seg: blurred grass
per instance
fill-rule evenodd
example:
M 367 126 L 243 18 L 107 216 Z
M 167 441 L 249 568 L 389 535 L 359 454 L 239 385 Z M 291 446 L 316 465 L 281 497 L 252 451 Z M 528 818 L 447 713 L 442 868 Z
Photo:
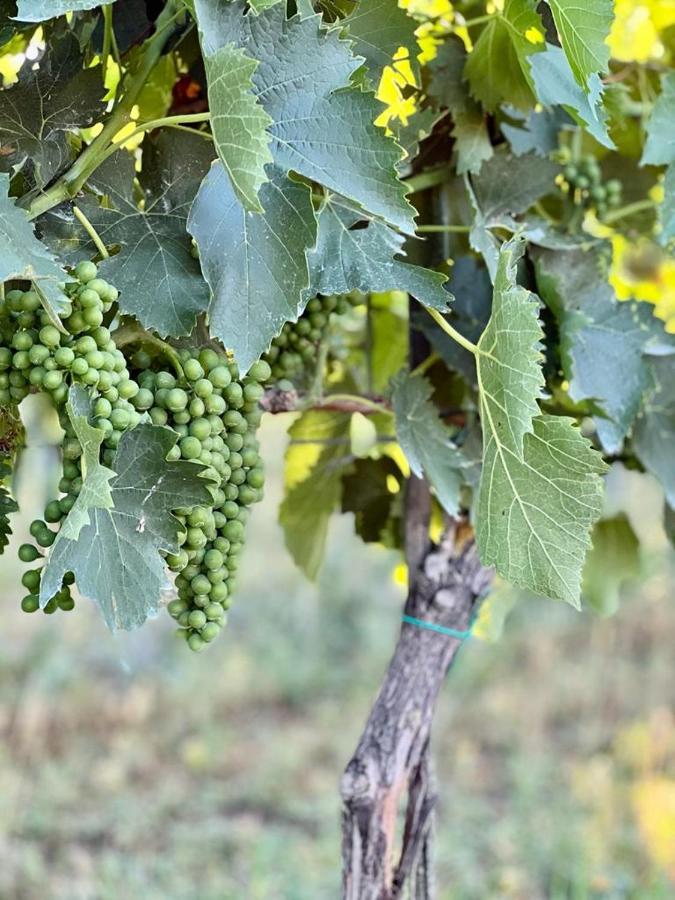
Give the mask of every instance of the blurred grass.
M 109 635 L 95 610 L 83 601 L 71 615 L 25 616 L 19 610 L 19 567 L 11 548 L 2 562 L 3 627 L 0 639 L 0 899 L 111 900 L 136 895 L 146 900 L 330 900 L 339 896 L 339 776 L 359 735 L 395 639 L 403 594 L 390 577 L 398 556 L 357 542 L 347 517 L 334 521 L 328 559 L 318 587 L 306 584 L 289 561 L 276 520 L 284 424 L 277 418 L 265 426 L 265 456 L 270 462 L 268 497 L 254 515 L 239 590 L 227 631 L 205 654 L 194 656 L 175 640 L 166 615 L 131 635 Z M 517 607 L 499 644 L 467 643 L 441 697 L 434 742 L 440 800 L 436 838 L 440 900 L 634 898 L 675 897 L 675 809 L 675 734 L 674 683 L 675 608 L 672 601 L 672 565 L 664 557 L 657 493 L 619 472 L 611 495 L 632 510 L 648 546 L 647 574 L 612 620 L 601 620 L 552 603 L 531 600 Z M 28 451 L 20 487 L 23 511 L 14 543 L 22 541 L 44 498 L 36 494 L 50 455 L 45 447 Z

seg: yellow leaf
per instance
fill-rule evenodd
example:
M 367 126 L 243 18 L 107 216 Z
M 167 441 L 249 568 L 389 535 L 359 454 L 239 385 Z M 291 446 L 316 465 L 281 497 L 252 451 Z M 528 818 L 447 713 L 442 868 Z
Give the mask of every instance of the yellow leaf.
M 671 878 L 675 878 L 675 780 L 660 776 L 651 776 L 638 781 L 633 788 L 632 797 L 633 806 L 641 836 L 652 859 L 668 873 Z

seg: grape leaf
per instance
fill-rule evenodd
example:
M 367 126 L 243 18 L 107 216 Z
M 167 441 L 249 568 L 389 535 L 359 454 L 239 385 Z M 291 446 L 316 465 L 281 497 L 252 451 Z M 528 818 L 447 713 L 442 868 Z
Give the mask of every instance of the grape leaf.
M 241 48 L 227 44 L 214 53 L 205 57 L 212 130 L 216 147 L 230 178 L 237 197 L 247 209 L 260 212 L 262 208 L 258 196 L 259 187 L 266 180 L 265 165 L 273 161 L 269 147 L 270 137 L 265 128 L 273 121 L 262 107 L 253 93 L 251 77 L 258 65 L 257 61 L 249 58 Z
M 529 64 L 530 57 L 543 49 L 542 45 L 533 43 L 525 35 L 533 28 L 540 34 L 544 33 L 543 25 L 537 12 L 535 0 L 505 0 L 503 12 L 492 17 L 482 31 L 466 63 L 465 76 L 469 83 L 472 96 L 481 102 L 486 109 L 493 111 L 501 102 L 509 102 L 518 107 L 530 108 L 535 102 Z
M 669 72 L 662 76 L 662 89 L 647 124 L 647 137 L 641 162 L 645 165 L 667 165 L 664 186 L 664 198 L 659 210 L 661 229 L 660 240 L 665 243 L 675 236 L 675 138 L 672 124 L 675 117 L 675 72 Z
M 498 263 L 499 243 L 490 229 L 501 223 L 511 224 L 510 217 L 524 212 L 536 201 L 555 189 L 555 179 L 560 167 L 552 161 L 530 154 L 515 157 L 505 146 L 497 148 L 493 157 L 483 165 L 479 174 L 473 177 L 468 185 L 469 196 L 474 209 L 474 219 L 469 236 L 471 246 L 483 256 L 491 276 L 494 280 Z
M 532 419 L 540 413 L 537 401 L 544 383 L 540 342 L 544 334 L 538 319 L 539 299 L 516 282 L 517 263 L 524 250 L 524 241 L 511 240 L 502 247 L 495 279 L 491 317 L 477 345 L 476 368 L 480 399 L 481 418 L 485 430 L 488 423 L 497 443 L 519 457 L 522 453 L 524 436 L 532 430 Z
M 243 15 L 243 2 L 220 3 L 215 0 L 197 0 L 196 7 L 204 51 L 208 56 L 226 44 L 235 43 L 260 64 L 253 74 L 254 92 L 264 110 L 273 120 L 268 130 L 272 137 L 271 149 L 276 166 L 287 171 L 292 170 L 358 203 L 366 212 L 384 219 L 407 234 L 414 233 L 414 209 L 405 198 L 406 188 L 397 178 L 395 168 L 401 157 L 401 149 L 373 123 L 382 109 L 373 95 L 351 85 L 351 77 L 361 64 L 361 58 L 352 55 L 350 42 L 340 39 L 337 29 L 322 30 L 320 16 L 286 18 L 285 4 L 277 5 L 257 15 Z
M 645 165 L 666 165 L 675 161 L 675 136 L 672 125 L 675 114 L 675 72 L 669 72 L 662 76 L 661 87 L 661 92 L 657 99 L 647 124 L 647 137 L 641 162 Z
M 561 43 L 577 82 L 586 91 L 589 77 L 594 73 L 607 71 L 610 51 L 607 41 L 613 20 L 613 0 L 585 0 L 583 5 L 577 0 L 547 0 L 552 12 Z
M 168 462 L 166 456 L 178 438 L 171 429 L 141 423 L 122 436 L 115 458 L 116 476 L 111 482 L 113 505 L 110 509 L 89 508 L 90 524 L 83 526 L 77 540 L 63 539 L 54 542 L 41 582 L 40 601 L 43 607 L 61 586 L 63 575 L 70 570 L 74 573 L 79 592 L 97 602 L 109 627 L 129 629 L 139 626 L 157 610 L 165 577 L 165 565 L 159 551 L 177 552 L 180 523 L 171 513 L 172 508 L 212 504 L 209 482 L 200 476 L 206 467 L 186 461 Z
M 212 291 L 209 319 L 211 333 L 233 351 L 242 370 L 246 371 L 265 350 L 286 321 L 296 321 L 302 309 L 301 299 L 309 284 L 309 273 L 305 251 L 315 243 L 316 225 L 309 187 L 292 181 L 275 167 L 270 167 L 271 178 L 261 187 L 260 198 L 264 210 L 262 214 L 248 212 L 237 199 L 221 163 L 217 162 L 212 168 L 199 190 L 189 217 L 188 229 L 198 243 L 203 271 Z
M 675 162 L 670 164 L 666 170 L 663 187 L 664 189 L 664 197 L 662 202 L 659 207 L 659 221 L 661 228 L 659 236 L 660 241 L 665 244 L 675 237 Z
M 562 109 L 556 107 L 552 109 L 545 109 L 532 111 L 525 115 L 514 108 L 506 108 L 507 113 L 511 119 L 518 121 L 517 126 L 502 122 L 501 131 L 509 142 L 512 152 L 517 156 L 532 152 L 543 157 L 547 157 L 558 148 L 560 130 L 571 122 L 570 118 L 566 112 Z
M 113 503 L 110 481 L 117 473 L 99 463 L 100 449 L 105 435 L 103 431 L 89 424 L 91 405 L 87 391 L 80 386 L 73 386 L 70 390 L 66 410 L 77 438 L 82 448 L 82 462 L 83 484 L 72 508 L 62 523 L 53 546 L 56 548 L 59 542 L 66 539 L 72 541 L 77 540 L 83 527 L 90 524 L 90 510 L 111 508 Z
M 76 132 L 79 127 L 90 125 L 102 115 L 106 107 L 102 99 L 104 90 L 100 65 L 84 69 L 84 59 L 76 37 L 69 33 L 56 40 L 50 40 L 36 70 L 32 60 L 26 60 L 20 71 L 18 83 L 0 91 L 0 170 L 7 173 L 22 168 L 39 189 L 66 168 L 74 157 L 75 153 L 68 139 L 68 132 Z
M 484 161 L 491 158 L 493 151 L 482 109 L 471 97 L 463 80 L 463 73 L 466 60 L 466 51 L 462 42 L 455 38 L 449 38 L 439 49 L 436 56 L 429 64 L 431 75 L 429 93 L 451 112 L 453 121 L 453 135 L 457 157 L 457 174 L 478 173 Z
M 279 0 L 249 0 L 249 4 L 255 13 L 259 13 L 281 1 Z
M 597 74 L 589 75 L 587 92 L 581 88 L 576 82 L 563 51 L 558 47 L 547 44 L 545 52 L 537 54 L 530 59 L 530 66 L 537 97 L 542 105 L 552 107 L 561 106 L 603 146 L 614 149 L 614 144 L 607 131 L 606 114 L 602 106 L 603 85 Z
M 607 417 L 595 416 L 595 422 L 599 438 L 606 453 L 618 453 L 639 409 L 642 398 L 652 381 L 648 358 L 643 355 L 648 342 L 663 333 L 662 324 L 654 318 L 651 305 L 617 300 L 607 280 L 599 253 L 577 250 L 568 252 L 542 251 L 536 253 L 537 281 L 542 297 L 555 314 L 560 328 L 560 342 L 564 373 L 568 380 L 570 397 L 577 402 L 595 400 Z
M 392 382 L 392 405 L 396 421 L 396 429 L 398 440 L 414 474 L 420 478 L 425 477 L 434 490 L 441 504 L 449 515 L 454 516 L 458 513 L 460 489 L 463 482 L 462 470 L 466 463 L 461 453 L 451 440 L 450 432 L 440 419 L 438 410 L 431 401 L 432 385 L 422 376 L 401 372 Z
M 342 512 L 350 512 L 354 514 L 354 523 L 355 531 L 365 543 L 377 542 L 389 547 L 400 547 L 401 526 L 401 491 L 393 494 L 389 486 L 389 479 L 402 486 L 404 480 L 400 469 L 390 457 L 383 456 L 377 459 L 357 459 L 342 479 Z
M 370 359 L 372 390 L 376 393 L 382 393 L 387 390 L 390 378 L 396 374 L 405 364 L 408 356 L 409 342 L 407 326 L 408 320 L 408 297 L 404 294 L 399 298 L 389 292 L 383 294 L 373 293 L 368 299 L 369 309 L 368 318 L 370 325 Z M 424 316 L 432 322 L 434 321 L 424 312 Z
M 477 506 L 476 527 L 479 555 L 484 565 L 494 565 L 498 573 L 513 584 L 555 599 L 564 600 L 578 608 L 583 561 L 590 544 L 590 529 L 602 512 L 602 482 L 600 476 L 607 468 L 601 457 L 581 434 L 571 418 L 542 415 L 533 419 L 531 432 L 525 435 L 521 457 L 501 441 L 488 416 L 483 421 L 485 448 Z
M 330 518 L 340 502 L 342 486 L 341 478 L 354 459 L 350 453 L 349 428 L 350 414 L 321 411 L 308 411 L 296 420 L 288 431 L 291 442 L 286 454 L 285 467 L 285 495 L 279 509 L 279 521 L 283 529 L 286 545 L 294 561 L 310 580 L 314 580 L 317 576 L 323 560 Z
M 41 22 L 72 12 L 90 10 L 100 5 L 100 0 L 18 0 L 17 20 L 28 22 Z M 115 2 L 115 0 L 108 0 L 108 2 Z
M 328 200 L 319 214 L 317 245 L 308 255 L 311 277 L 309 294 L 341 294 L 356 290 L 365 293 L 397 290 L 406 291 L 422 303 L 433 308 L 445 310 L 453 298 L 443 286 L 447 279 L 443 274 L 404 262 L 398 258 L 402 253 L 404 238 L 382 223 L 371 221 L 364 227 L 355 227 L 361 218 L 358 214 L 335 205 Z
M 79 204 L 107 246 L 120 245 L 120 251 L 100 264 L 101 276 L 110 280 L 120 291 L 120 309 L 137 317 L 145 327 L 175 337 L 189 333 L 194 325 L 196 315 L 206 310 L 209 300 L 208 289 L 202 278 L 198 262 L 192 258 L 190 239 L 186 230 L 187 217 L 195 194 L 213 156 L 210 143 L 195 135 L 167 130 L 143 142 L 143 166 L 138 177 L 145 202 L 139 207 L 134 191 L 134 158 L 124 150 L 118 151 L 99 168 L 89 183 L 105 197 L 105 207 L 90 195 Z M 94 246 L 89 244 L 91 255 L 95 253 Z
M 591 525 L 601 513 L 601 482 L 597 476 L 605 469 L 602 460 L 568 418 L 539 415 L 538 402 L 543 382 L 539 342 L 543 334 L 538 318 L 538 299 L 516 283 L 516 264 L 524 242 L 513 240 L 503 246 L 495 279 L 491 318 L 477 346 L 476 362 L 484 451 L 477 505 L 476 531 L 480 556 L 484 565 L 494 565 L 498 573 L 515 585 L 578 605 L 582 563 Z
M 620 590 L 624 583 L 638 577 L 641 572 L 639 541 L 628 519 L 623 512 L 611 518 L 601 520 L 596 523 L 592 533 L 592 546 L 583 569 L 582 592 L 583 600 L 597 613 L 604 616 L 611 616 L 618 610 Z
M 364 58 L 372 74 L 379 78 L 379 74 L 385 66 L 390 65 L 399 48 L 404 47 L 408 52 L 407 58 L 414 72 L 418 68 L 416 59 L 417 47 L 415 32 L 419 24 L 393 0 L 357 0 L 349 13 L 340 23 L 349 29 L 349 36 L 354 44 L 355 52 Z
M 503 145 L 496 150 L 493 158 L 482 167 L 481 173 L 471 179 L 478 204 L 483 215 L 489 223 L 497 223 L 502 216 L 519 214 L 525 211 L 536 201 L 555 189 L 555 179 L 560 170 L 559 166 L 555 163 L 532 154 L 520 156 L 515 156 Z
M 675 427 L 675 393 L 672 388 L 675 381 L 675 355 L 651 356 L 651 366 L 655 384 L 645 399 L 642 410 L 636 421 L 633 433 L 633 449 L 645 468 L 657 478 L 664 489 L 669 505 L 675 506 Z
M 37 238 L 24 210 L 16 207 L 13 200 L 8 196 L 9 178 L 8 174 L 0 174 L 0 283 L 13 279 L 24 279 L 33 281 L 40 295 L 46 310 L 52 319 L 58 322 L 58 317 L 64 310 L 67 300 L 61 285 L 70 279 L 48 250 Z

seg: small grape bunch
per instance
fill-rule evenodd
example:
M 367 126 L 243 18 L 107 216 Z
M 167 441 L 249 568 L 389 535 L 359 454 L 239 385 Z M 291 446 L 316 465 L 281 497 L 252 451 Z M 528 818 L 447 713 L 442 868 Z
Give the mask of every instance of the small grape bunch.
M 263 358 L 270 366 L 272 371 L 272 382 L 278 382 L 288 380 L 297 384 L 312 375 L 317 366 L 320 345 L 327 335 L 331 316 L 345 315 L 352 307 L 363 301 L 358 294 L 317 296 L 309 301 L 304 312 L 297 322 L 288 322 L 274 340 Z
M 575 162 L 568 162 L 563 169 L 563 177 L 570 195 L 576 205 L 588 210 L 594 209 L 599 219 L 603 219 L 609 211 L 621 205 L 622 197 L 622 183 L 617 179 L 610 179 L 604 182 L 600 165 L 594 156 L 588 155 Z

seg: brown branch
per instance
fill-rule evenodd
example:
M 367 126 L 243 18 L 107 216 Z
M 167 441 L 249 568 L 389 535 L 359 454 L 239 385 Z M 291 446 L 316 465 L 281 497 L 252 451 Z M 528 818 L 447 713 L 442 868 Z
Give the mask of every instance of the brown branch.
M 424 885 L 430 877 L 428 842 L 435 800 L 431 784 L 428 750 L 434 706 L 443 680 L 462 642 L 456 638 L 404 624 L 385 678 L 356 751 L 346 769 L 341 786 L 343 805 L 343 887 L 345 900 L 398 900 L 407 881 L 416 881 L 416 896 L 427 898 L 431 895 Z M 480 565 L 471 531 L 463 521 L 450 521 L 437 547 L 427 539 L 428 495 L 426 484 L 412 480 L 408 505 L 406 540 L 409 560 L 419 562 L 410 569 L 410 585 L 405 610 L 408 615 L 462 631 L 468 627 L 476 599 L 486 591 L 492 574 Z M 397 860 L 396 833 L 399 802 L 407 794 L 407 810 L 401 849 Z
M 261 407 L 267 412 L 274 414 L 312 409 L 350 413 L 359 412 L 365 415 L 370 416 L 390 407 L 388 403 L 383 397 L 357 397 L 336 401 L 329 397 L 313 399 L 294 390 L 286 391 L 273 387 L 267 389 L 261 400 Z M 381 408 L 376 408 L 374 403 Z

